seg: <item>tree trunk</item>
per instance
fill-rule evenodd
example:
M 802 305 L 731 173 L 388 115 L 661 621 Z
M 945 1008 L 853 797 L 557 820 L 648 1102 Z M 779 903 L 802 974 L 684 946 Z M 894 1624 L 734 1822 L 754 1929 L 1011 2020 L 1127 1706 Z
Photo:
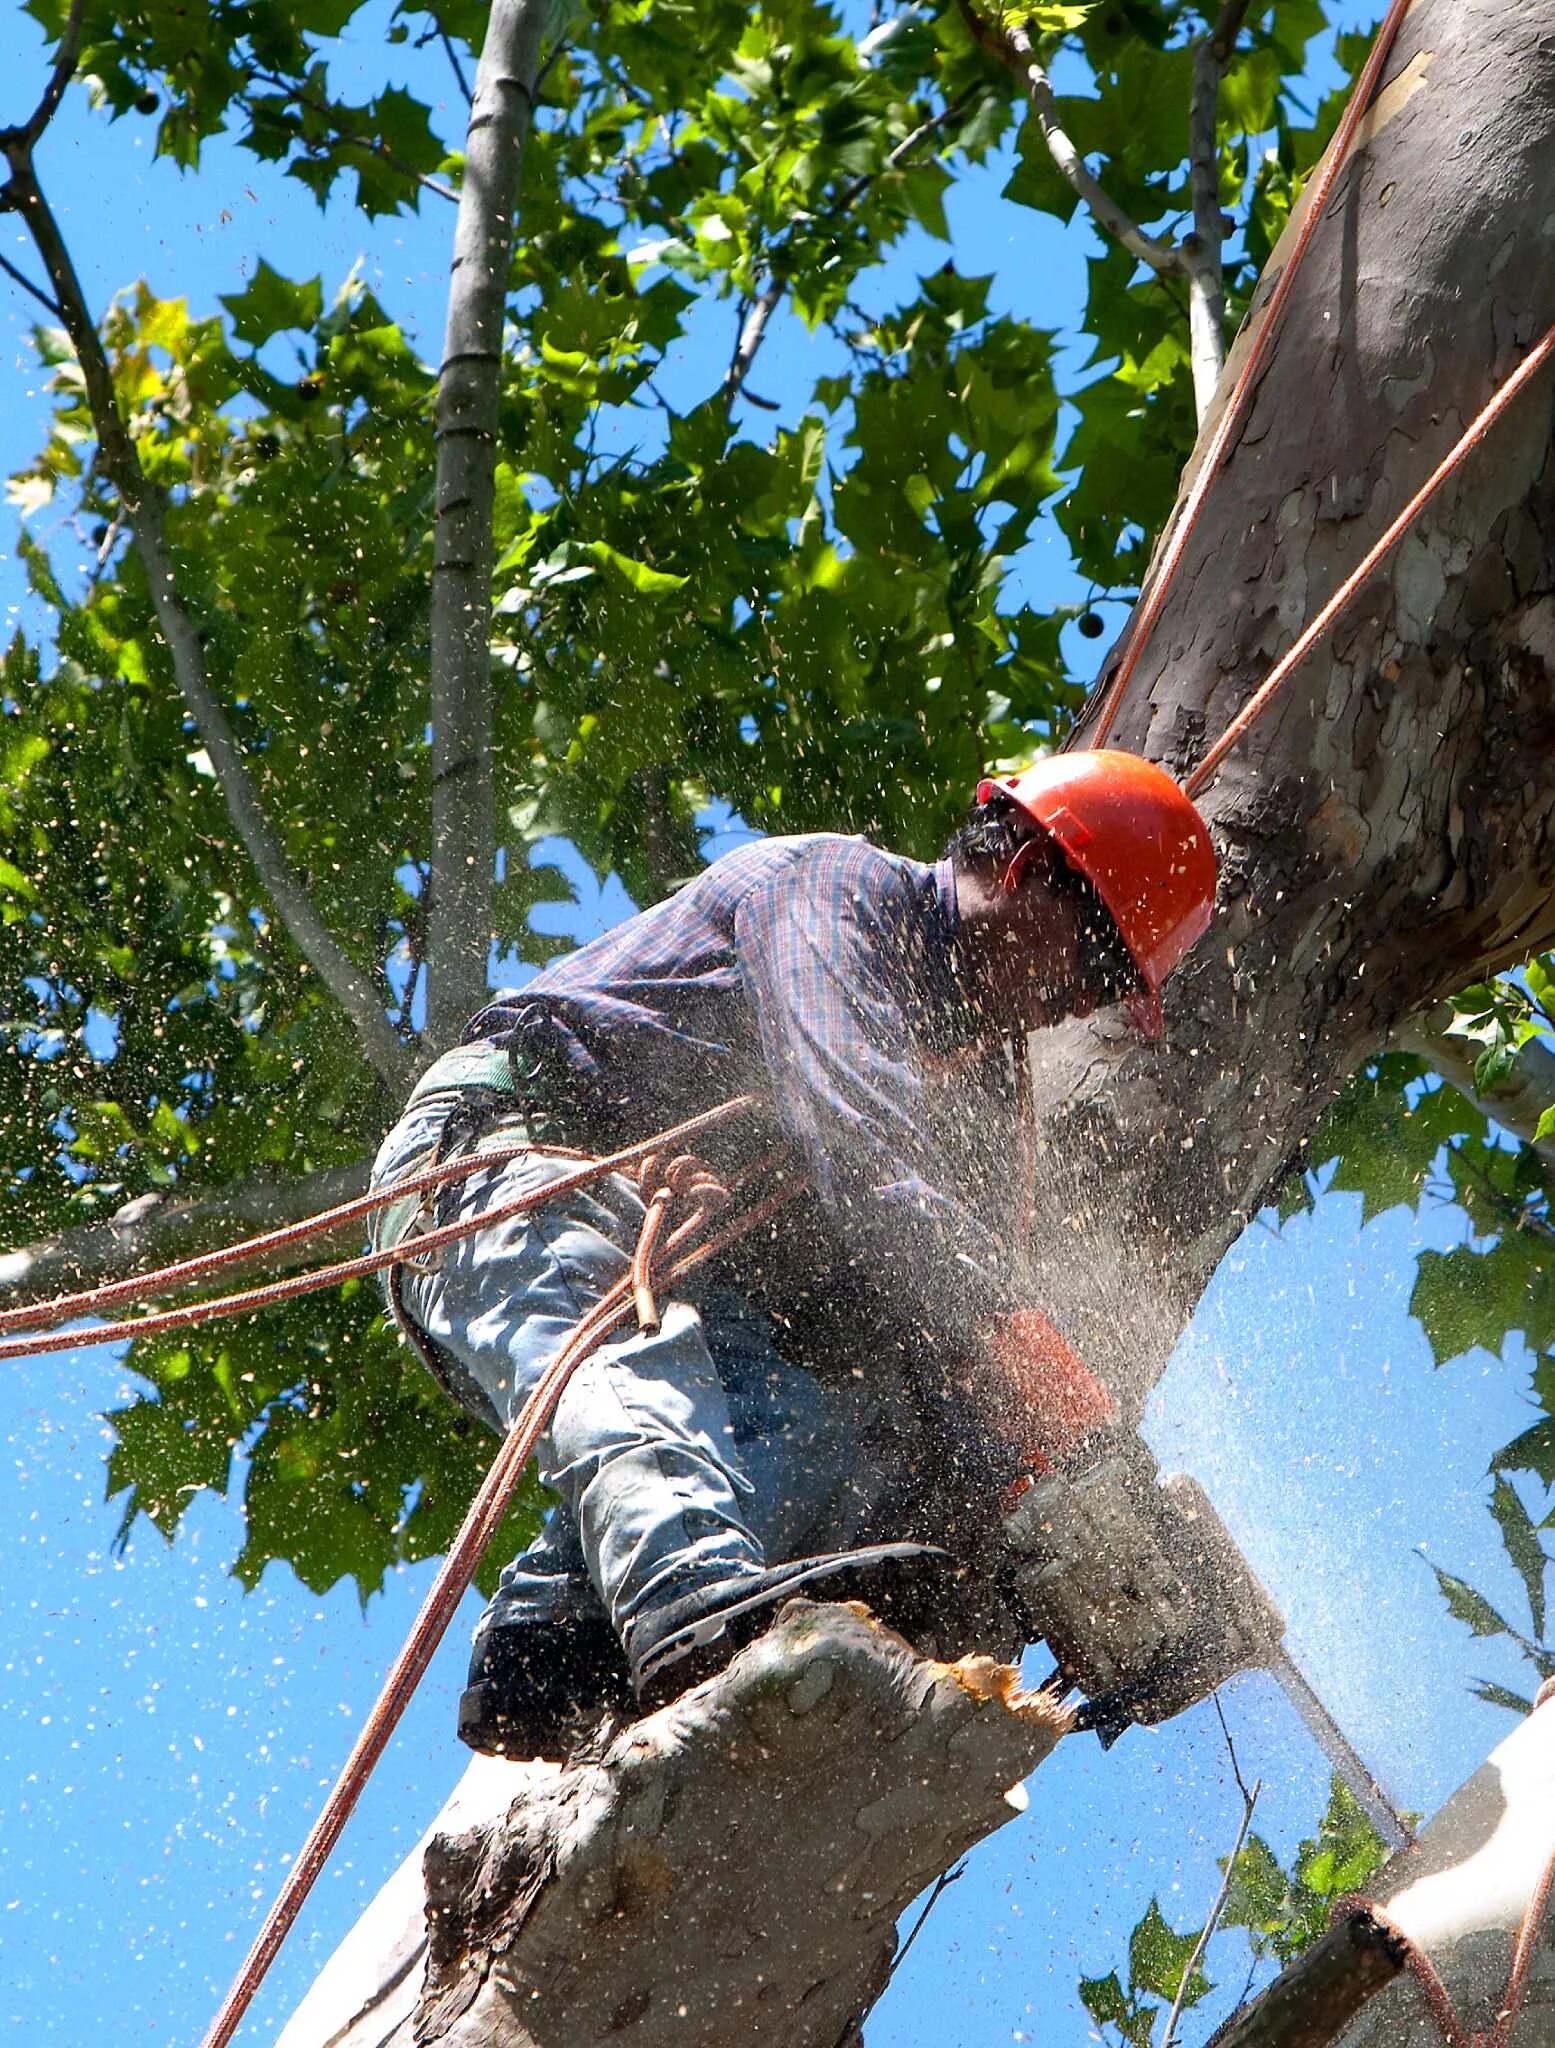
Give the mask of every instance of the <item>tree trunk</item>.
M 1115 1024 L 1069 1027 L 1038 1048 L 1038 1100 L 1049 1116 L 1047 1203 L 1033 1246 L 1054 1308 L 1095 1363 L 1142 1400 L 1221 1255 L 1287 1170 L 1345 1078 L 1407 1018 L 1478 976 L 1513 964 L 1554 938 L 1555 581 L 1549 377 L 1524 394 L 1220 771 L 1202 801 L 1222 858 L 1221 908 L 1209 933 L 1171 984 L 1166 1047 L 1142 1048 Z M 1378 98 L 1308 250 L 1273 354 L 1123 703 L 1112 739 L 1186 774 L 1304 624 L 1554 317 L 1555 0 L 1418 0 L 1403 23 Z M 1077 1212 L 1117 1239 L 1146 1299 L 1120 1325 L 1110 1286 L 1076 1306 L 1085 1279 L 1044 1249 L 1080 1235 L 1052 1226 Z M 1288 234 L 1258 291 L 1266 301 Z
M 897 1919 L 934 1875 L 1025 1805 L 1019 1786 L 1062 1736 L 1068 1717 L 1046 1694 L 1020 1694 L 1017 1673 L 988 1659 L 931 1663 L 855 1607 L 796 1603 L 722 1674 L 570 1767 L 478 1762 L 444 1815 L 332 1961 L 282 2035 L 278 2048 L 391 2048 L 438 2042 L 461 2048 L 594 2048 L 627 2035 L 640 2048 L 845 2048 L 891 1972 Z
M 1069 1334 L 1128 1400 L 1142 1402 L 1221 1255 L 1289 1167 L 1345 1078 L 1406 1020 L 1465 983 L 1554 942 L 1555 506 L 1550 487 L 1551 380 L 1541 379 L 1477 453 L 1225 767 L 1203 802 L 1224 863 L 1218 919 L 1170 990 L 1168 1045 L 1142 1047 L 1114 1017 L 1048 1034 L 1035 1045 L 1036 1100 L 1046 1119 L 1034 1279 Z M 524 1801 L 478 1841 L 434 1849 L 434 1973 L 415 2037 L 516 2048 L 631 2029 L 634 2041 L 803 2040 L 836 2048 L 879 1983 L 893 1917 L 914 1887 L 993 1821 L 1011 1765 L 1003 1707 L 973 1706 L 940 1668 L 905 1658 L 890 1685 L 824 1649 L 778 1693 L 753 1682 L 788 1635 L 676 1710 Z M 1122 707 L 1113 738 L 1186 774 L 1275 659 L 1555 315 L 1555 0 L 1418 0 L 1402 27 L 1382 91 L 1311 243 L 1279 342 Z M 836 1670 L 822 1716 L 794 1718 L 811 1671 Z M 912 1848 L 870 1859 L 885 1824 L 907 1826 Z M 996 1767 L 972 1761 L 995 1728 Z

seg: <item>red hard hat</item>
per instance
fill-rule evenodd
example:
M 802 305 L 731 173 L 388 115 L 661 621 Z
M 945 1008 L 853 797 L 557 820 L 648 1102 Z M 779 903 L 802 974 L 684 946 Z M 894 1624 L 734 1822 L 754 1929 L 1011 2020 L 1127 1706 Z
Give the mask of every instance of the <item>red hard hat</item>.
M 1114 920 L 1143 984 L 1126 1002 L 1137 1026 L 1148 1037 L 1159 1039 L 1164 1032 L 1160 986 L 1210 923 L 1216 893 L 1217 861 L 1202 815 L 1174 779 L 1160 765 L 1123 750 L 1095 749 L 1052 756 L 1019 773 L 981 781 L 975 795 L 980 804 L 1002 793 L 1052 837 L 1070 864 L 1092 885 Z

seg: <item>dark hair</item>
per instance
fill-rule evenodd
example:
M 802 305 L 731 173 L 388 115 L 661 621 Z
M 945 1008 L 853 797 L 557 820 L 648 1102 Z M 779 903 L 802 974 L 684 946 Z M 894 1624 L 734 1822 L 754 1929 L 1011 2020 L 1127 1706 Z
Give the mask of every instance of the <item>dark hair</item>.
M 1060 848 L 1009 799 L 998 797 L 974 806 L 945 846 L 945 857 L 966 864 L 987 864 L 1003 872 L 1028 840 L 1041 836 L 1047 843 L 1043 880 L 1050 893 L 1066 895 L 1076 906 L 1083 943 L 1083 971 L 1102 1004 L 1114 1003 L 1141 988 L 1140 974 L 1115 921 L 1092 884 L 1065 858 Z
M 945 847 L 945 858 L 965 863 L 987 862 L 1005 869 L 1023 844 L 1035 835 L 1036 828 L 1014 804 L 1001 797 L 972 806 L 965 821 L 952 835 Z

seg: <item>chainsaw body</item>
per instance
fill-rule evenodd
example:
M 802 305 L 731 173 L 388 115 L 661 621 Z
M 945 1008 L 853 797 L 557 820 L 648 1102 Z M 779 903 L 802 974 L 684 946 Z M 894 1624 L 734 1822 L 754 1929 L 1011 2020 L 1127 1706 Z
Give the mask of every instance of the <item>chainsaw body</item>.
M 1079 1470 L 1050 1472 L 1033 1480 L 1004 1519 L 1005 1582 L 1057 1660 L 1063 1679 L 1087 1696 L 1080 1718 L 1110 1744 L 1131 1722 L 1152 1725 L 1182 1712 L 1239 1671 L 1270 1664 L 1285 1632 L 1283 1618 L 1242 1557 L 1201 1487 L 1183 1474 L 1164 1479 L 1142 1439 L 1113 1437 Z

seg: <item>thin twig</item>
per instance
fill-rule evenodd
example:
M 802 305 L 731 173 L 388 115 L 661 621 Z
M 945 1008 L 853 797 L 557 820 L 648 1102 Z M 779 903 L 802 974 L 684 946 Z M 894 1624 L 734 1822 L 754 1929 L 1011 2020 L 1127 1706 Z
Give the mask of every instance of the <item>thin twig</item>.
M 1161 2048 L 1175 2048 L 1177 2026 L 1184 2007 L 1189 1987 L 1227 1904 L 1235 1877 L 1237 1863 L 1248 1834 L 1256 1803 L 1261 1791 L 1261 1781 L 1257 1781 L 1249 1791 L 1244 1784 L 1236 1760 L 1234 1747 L 1227 1730 L 1226 1739 L 1231 1750 L 1233 1767 L 1243 1798 L 1243 1813 L 1232 1851 L 1225 1865 L 1222 1881 L 1208 1917 L 1188 1961 L 1169 2012 Z
M 1177 246 L 1148 234 L 1111 198 L 1059 121 L 1056 95 L 1024 25 L 1014 24 L 996 28 L 979 14 L 974 0 L 957 0 L 964 19 L 974 38 L 1010 70 L 1023 86 L 1056 168 L 1087 206 L 1097 223 L 1153 271 L 1189 274 L 1188 260 Z
M 63 320 L 62 310 L 56 301 L 4 256 L 0 254 L 0 268 L 58 319 Z
M 85 14 L 85 0 L 73 0 L 51 72 L 43 93 L 33 113 L 17 132 L 23 145 L 30 150 L 41 136 L 57 111 L 78 62 Z
M 473 90 L 453 43 L 452 38 L 446 30 L 439 28 L 438 36 L 461 91 L 468 105 L 473 103 Z
M 899 1970 L 922 1930 L 930 1914 L 945 1891 L 964 1875 L 967 1865 L 964 1859 L 936 1879 L 926 1902 L 902 1946 L 894 1958 L 881 1991 L 881 1995 Z
M 747 376 L 764 339 L 770 319 L 786 289 L 787 276 L 773 272 L 765 289 L 754 301 L 747 297 L 740 302 L 736 341 L 723 386 L 723 396 L 730 405 L 742 392 L 749 401 L 771 411 L 780 409 L 775 402 L 758 398 L 744 389 Z M 878 168 L 856 177 L 819 218 L 828 222 L 843 217 L 873 184 L 899 167 L 914 150 L 964 112 L 986 90 L 979 81 L 922 123 L 895 145 Z M 769 255 L 777 257 L 793 238 L 797 228 L 791 226 L 774 246 Z

